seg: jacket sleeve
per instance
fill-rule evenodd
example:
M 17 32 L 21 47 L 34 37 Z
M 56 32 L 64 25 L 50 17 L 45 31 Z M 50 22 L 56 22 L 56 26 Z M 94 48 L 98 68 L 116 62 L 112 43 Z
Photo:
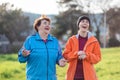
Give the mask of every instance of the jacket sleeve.
M 92 64 L 94 64 L 98 63 L 101 59 L 101 54 L 99 42 L 96 42 L 92 52 L 86 52 L 87 56 L 85 59 L 86 60 Z
M 59 44 L 58 47 L 58 55 L 56 63 L 59 65 L 59 60 L 64 57 L 62 55 L 62 50 Z
M 19 50 L 18 55 L 18 61 L 21 63 L 25 63 L 27 60 L 29 56 L 25 57 L 22 55 L 22 51 L 25 50 L 23 49 L 30 50 L 30 48 L 29 39 L 27 38 L 24 43 L 21 49 Z
M 72 48 L 74 48 L 74 44 L 72 38 L 70 38 L 67 42 L 65 48 L 63 52 L 63 56 L 67 61 L 68 59 L 68 63 L 69 62 L 73 60 L 78 59 L 78 54 L 77 56 L 78 51 L 76 51 Z

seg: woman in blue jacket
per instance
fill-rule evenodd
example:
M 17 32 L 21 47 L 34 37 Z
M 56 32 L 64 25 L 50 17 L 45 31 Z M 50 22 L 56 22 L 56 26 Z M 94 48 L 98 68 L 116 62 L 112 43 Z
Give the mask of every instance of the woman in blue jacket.
M 18 53 L 18 59 L 20 63 L 24 63 L 27 62 L 26 69 L 26 79 L 29 80 L 57 80 L 56 75 L 56 64 L 57 64 L 62 67 L 66 65 L 65 61 L 62 56 L 62 52 L 57 39 L 54 37 L 50 35 L 50 28 L 51 30 L 50 24 L 50 20 L 47 16 L 43 15 L 41 17 L 35 20 L 34 25 L 33 24 L 35 31 L 36 29 L 36 34 L 28 37 L 25 41 L 23 45 L 23 46 Z

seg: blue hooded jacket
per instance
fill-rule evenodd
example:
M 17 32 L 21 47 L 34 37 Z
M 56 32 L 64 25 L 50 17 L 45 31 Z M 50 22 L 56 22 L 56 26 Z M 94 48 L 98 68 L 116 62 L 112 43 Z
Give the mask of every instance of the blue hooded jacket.
M 18 59 L 20 63 L 24 63 L 27 62 L 26 69 L 26 79 L 29 80 L 57 80 L 56 75 L 56 63 L 58 64 L 59 61 L 62 57 L 62 52 L 57 39 L 49 34 L 47 40 L 47 42 L 44 42 L 41 37 L 40 37 L 38 33 L 35 33 L 37 34 L 28 37 L 24 43 L 23 46 L 18 53 Z M 25 49 L 30 51 L 30 55 L 26 57 L 25 58 L 22 54 L 22 51 Z

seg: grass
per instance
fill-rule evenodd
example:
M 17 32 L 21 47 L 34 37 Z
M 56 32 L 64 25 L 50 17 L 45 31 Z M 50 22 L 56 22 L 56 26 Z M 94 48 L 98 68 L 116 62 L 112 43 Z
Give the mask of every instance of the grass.
M 100 50 L 102 51 L 102 58 L 101 62 L 95 65 L 97 75 L 99 80 L 120 80 L 120 63 L 119 65 L 120 61 L 120 47 L 118 48 L 109 48 Z M 0 80 L 25 80 L 25 64 L 20 64 L 17 60 L 17 54 L 7 54 L 3 55 L 0 55 Z M 67 68 L 67 66 L 63 68 L 57 66 L 57 74 L 58 80 L 65 80 L 65 75 Z
M 99 80 L 120 80 L 120 76 L 119 78 L 120 74 L 120 63 L 119 65 L 120 61 L 119 58 L 120 60 L 120 48 L 110 48 L 108 49 L 102 49 L 102 61 L 94 67 L 96 67 L 96 69 Z

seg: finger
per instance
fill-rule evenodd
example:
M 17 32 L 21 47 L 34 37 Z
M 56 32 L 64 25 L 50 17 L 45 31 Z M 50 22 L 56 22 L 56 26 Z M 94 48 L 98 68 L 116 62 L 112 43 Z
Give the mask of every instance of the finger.
M 81 56 L 80 56 L 77 58 L 81 60 Z

